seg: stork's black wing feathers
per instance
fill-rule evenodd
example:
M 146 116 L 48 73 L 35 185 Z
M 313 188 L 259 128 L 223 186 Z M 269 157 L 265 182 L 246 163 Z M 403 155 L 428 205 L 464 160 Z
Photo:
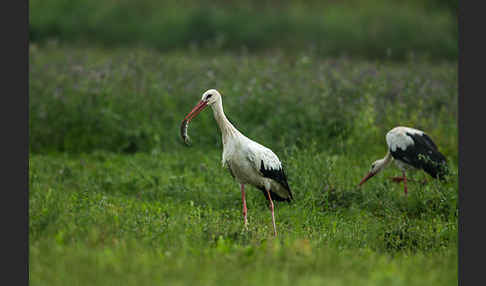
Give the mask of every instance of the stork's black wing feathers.
M 425 133 L 424 132 L 421 136 L 417 134 L 414 136 L 418 137 L 424 141 L 426 145 L 430 147 L 430 149 L 438 151 L 438 149 L 436 145 L 429 136 Z M 416 141 L 413 136 L 411 136 L 414 140 L 415 141 Z M 406 134 L 410 136 L 410 134 L 408 133 Z
M 404 150 L 400 148 L 396 148 L 396 150 L 391 152 L 392 156 L 396 159 L 403 161 L 419 169 L 423 169 L 428 174 L 435 178 L 443 179 L 448 173 L 447 161 L 444 155 L 439 152 L 435 143 L 425 133 L 421 134 L 412 134 L 407 132 L 406 135 L 413 139 L 414 144 L 409 146 Z
M 293 198 L 284 198 L 280 196 L 276 193 L 272 191 L 270 191 L 271 196 L 272 200 L 277 201 L 285 201 L 290 203 Z M 261 186 L 256 187 L 263 192 L 262 193 L 268 202 L 268 197 L 265 188 Z
M 284 198 L 280 196 L 276 193 L 272 191 L 270 191 L 272 198 L 273 199 L 277 201 L 285 201 L 290 202 L 293 198 L 292 193 L 288 184 L 287 177 L 283 168 L 284 167 L 282 167 L 278 169 L 266 168 L 264 164 L 263 160 L 261 160 L 261 164 L 260 171 L 264 177 L 272 179 L 279 183 L 282 187 L 288 191 L 290 198 Z M 266 193 L 266 191 L 264 187 L 258 187 L 263 193 L 265 197 L 268 200 Z

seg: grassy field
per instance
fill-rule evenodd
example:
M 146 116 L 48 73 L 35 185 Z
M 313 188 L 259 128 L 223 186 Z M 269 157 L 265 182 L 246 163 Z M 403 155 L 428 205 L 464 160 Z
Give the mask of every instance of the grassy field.
M 31 285 L 388 285 L 457 285 L 457 62 L 432 63 L 410 60 L 401 64 L 385 61 L 363 61 L 344 58 L 324 59 L 312 53 L 292 54 L 278 53 L 251 55 L 245 53 L 209 55 L 197 52 L 163 53 L 141 48 L 109 49 L 66 46 L 50 43 L 45 46 L 31 45 L 29 75 L 29 268 Z M 293 204 L 276 204 L 276 222 L 280 237 L 273 238 L 270 213 L 259 190 L 247 189 L 250 230 L 243 230 L 239 187 L 222 167 L 220 134 L 210 112 L 203 112 L 189 127 L 193 147 L 183 146 L 178 135 L 180 122 L 208 87 L 222 91 L 225 111 L 237 128 L 251 138 L 273 149 L 284 163 L 295 199 Z M 409 125 L 426 130 L 449 160 L 452 172 L 448 182 L 409 183 L 409 196 L 404 196 L 402 185 L 392 183 L 388 177 L 399 174 L 393 166 L 358 189 L 357 184 L 369 169 L 371 162 L 385 155 L 385 132 L 397 125 Z M 412 178 L 421 181 L 426 175 L 417 171 Z

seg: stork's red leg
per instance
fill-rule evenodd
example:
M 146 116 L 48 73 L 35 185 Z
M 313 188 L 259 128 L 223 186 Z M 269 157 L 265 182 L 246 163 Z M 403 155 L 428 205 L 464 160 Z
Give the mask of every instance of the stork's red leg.
M 407 187 L 407 180 L 405 172 L 403 172 L 403 176 L 404 188 L 404 192 L 406 196 L 408 192 Z
M 392 181 L 398 183 L 404 181 L 404 177 L 391 177 Z
M 276 226 L 275 222 L 274 211 L 274 206 L 273 202 L 271 198 L 270 192 L 268 189 L 266 190 L 270 204 L 270 208 L 272 216 L 272 219 L 274 231 L 274 235 L 277 236 Z
M 241 184 L 241 188 L 242 200 L 243 208 L 244 224 L 246 228 L 248 227 L 247 212 L 246 199 L 245 197 L 244 184 Z
M 392 181 L 398 183 L 399 183 L 405 180 L 405 179 L 410 182 L 410 181 L 414 182 L 418 182 L 416 180 L 410 179 L 408 177 L 408 179 L 404 177 L 391 177 Z M 425 183 L 425 180 L 424 181 Z

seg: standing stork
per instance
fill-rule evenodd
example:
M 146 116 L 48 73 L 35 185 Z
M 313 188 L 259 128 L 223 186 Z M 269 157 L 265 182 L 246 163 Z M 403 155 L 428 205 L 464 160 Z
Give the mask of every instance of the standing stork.
M 181 126 L 181 133 L 183 138 L 187 143 L 187 127 L 189 122 L 208 106 L 212 108 L 215 119 L 222 134 L 223 149 L 222 160 L 223 167 L 227 167 L 233 178 L 240 183 L 243 208 L 243 213 L 245 228 L 248 225 L 245 192 L 244 188 L 245 184 L 249 184 L 261 190 L 267 200 L 268 200 L 273 222 L 274 235 L 277 236 L 275 221 L 273 200 L 290 202 L 293 198 L 282 164 L 274 152 L 258 143 L 246 137 L 235 128 L 226 117 L 223 110 L 222 98 L 219 92 L 213 88 L 203 93 L 201 100 L 184 119 Z
M 388 146 L 388 150 L 385 157 L 372 163 L 369 173 L 363 178 L 359 184 L 360 186 L 369 179 L 381 171 L 394 159 L 396 163 L 402 172 L 403 177 L 393 177 L 393 182 L 399 182 L 403 181 L 405 194 L 407 194 L 407 182 L 406 171 L 412 169 L 422 169 L 431 176 L 443 180 L 448 173 L 447 161 L 444 155 L 439 152 L 436 145 L 426 133 L 420 130 L 408 127 L 399 126 L 392 129 L 386 134 L 386 142 Z

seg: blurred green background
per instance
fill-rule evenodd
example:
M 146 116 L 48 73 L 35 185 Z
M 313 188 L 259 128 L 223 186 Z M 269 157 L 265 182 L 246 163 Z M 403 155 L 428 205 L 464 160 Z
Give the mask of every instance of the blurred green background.
M 81 44 L 112 46 L 124 45 L 153 47 L 162 51 L 186 49 L 203 49 L 210 52 L 231 51 L 306 50 L 314 51 L 323 56 L 347 55 L 368 58 L 382 58 L 403 59 L 418 55 L 436 59 L 457 59 L 458 52 L 457 8 L 457 1 L 445 0 L 394 0 L 300 1 L 278 0 L 214 1 L 174 0 L 163 1 L 151 0 L 129 1 L 88 0 L 80 1 L 58 0 L 31 0 L 30 5 L 30 39 L 36 43 L 50 39 Z

